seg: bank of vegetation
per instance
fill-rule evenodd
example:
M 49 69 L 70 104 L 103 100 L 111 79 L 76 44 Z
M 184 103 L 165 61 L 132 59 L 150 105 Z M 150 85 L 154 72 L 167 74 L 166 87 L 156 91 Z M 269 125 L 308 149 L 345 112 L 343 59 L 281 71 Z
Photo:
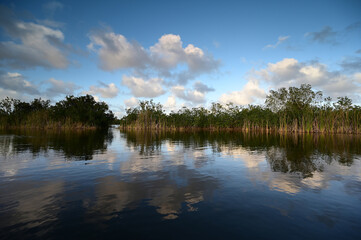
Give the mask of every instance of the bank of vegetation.
M 299 87 L 281 88 L 277 90 L 271 90 L 267 96 L 264 105 L 259 105 L 237 106 L 231 103 L 226 105 L 218 103 L 213 103 L 209 109 L 202 107 L 189 108 L 185 107 L 177 111 L 165 112 L 161 104 L 150 101 L 140 101 L 139 106 L 127 109 L 126 114 L 120 121 L 122 128 L 135 129 L 209 129 L 213 130 L 222 129 L 237 129 L 245 131 L 288 132 L 302 132 L 309 133 L 313 132 L 326 133 L 361 133 L 361 107 L 353 104 L 351 99 L 347 97 L 339 97 L 334 101 L 329 97 L 324 97 L 322 91 L 314 91 L 310 84 L 303 84 Z
M 103 102 L 99 102 L 95 101 L 94 97 L 90 95 L 76 97 L 68 96 L 63 100 L 51 105 L 49 100 L 35 99 L 30 102 L 26 102 L 11 98 L 8 97 L 0 101 L 0 128 L 44 128 L 48 129 L 65 128 L 102 128 L 108 126 L 114 122 L 114 114 L 109 109 L 108 105 Z

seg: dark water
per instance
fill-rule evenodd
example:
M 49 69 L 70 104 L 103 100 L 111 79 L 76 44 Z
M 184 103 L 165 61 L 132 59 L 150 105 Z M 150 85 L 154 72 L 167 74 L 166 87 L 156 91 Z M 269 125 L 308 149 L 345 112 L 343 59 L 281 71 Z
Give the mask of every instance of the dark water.
M 225 132 L 162 133 L 121 132 L 115 128 L 108 131 L 52 132 L 16 131 L 0 132 L 0 239 L 7 239 L 185 239 L 360 239 L 361 233 L 361 136 L 283 135 L 248 134 Z

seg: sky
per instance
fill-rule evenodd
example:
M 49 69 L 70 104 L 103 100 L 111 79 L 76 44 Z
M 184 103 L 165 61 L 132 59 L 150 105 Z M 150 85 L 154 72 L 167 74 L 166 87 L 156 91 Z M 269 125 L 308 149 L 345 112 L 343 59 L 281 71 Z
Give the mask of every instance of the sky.
M 313 1 L 152 1 L 16 1 L 2 0 L 0 4 L 0 100 L 8 96 L 27 101 L 40 97 L 56 102 L 68 95 L 80 96 L 91 93 L 97 101 L 105 101 L 117 116 L 123 116 L 126 108 L 136 106 L 139 100 L 153 100 L 161 103 L 166 111 L 176 110 L 184 106 L 188 107 L 209 106 L 213 101 L 225 104 L 231 102 L 238 105 L 263 104 L 269 90 L 292 86 L 299 87 L 302 83 L 311 84 L 314 90 L 319 90 L 336 100 L 341 96 L 348 96 L 356 103 L 361 103 L 361 0 Z

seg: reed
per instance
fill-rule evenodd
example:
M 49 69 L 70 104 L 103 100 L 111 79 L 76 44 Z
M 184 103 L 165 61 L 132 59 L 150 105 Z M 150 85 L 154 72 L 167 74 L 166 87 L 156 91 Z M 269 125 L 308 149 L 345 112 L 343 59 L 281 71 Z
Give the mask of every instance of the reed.
M 134 129 L 205 129 L 218 130 L 235 129 L 247 132 L 253 132 L 257 131 L 266 132 L 275 132 L 290 133 L 294 132 L 305 133 L 349 133 L 356 134 L 360 133 L 361 125 L 361 107 L 356 105 L 352 105 L 352 101 L 346 97 L 340 97 L 334 102 L 328 97 L 321 101 L 322 92 L 314 92 L 309 85 L 301 85 L 300 88 L 292 87 L 270 92 L 266 99 L 265 105 L 261 106 L 250 105 L 246 106 L 235 106 L 232 104 L 223 105 L 219 103 L 212 103 L 212 106 L 208 109 L 201 107 L 191 109 L 184 107 L 175 112 L 165 113 L 160 103 L 156 104 L 152 101 L 140 101 L 139 106 L 134 108 L 127 109 L 127 114 L 120 120 L 121 128 Z

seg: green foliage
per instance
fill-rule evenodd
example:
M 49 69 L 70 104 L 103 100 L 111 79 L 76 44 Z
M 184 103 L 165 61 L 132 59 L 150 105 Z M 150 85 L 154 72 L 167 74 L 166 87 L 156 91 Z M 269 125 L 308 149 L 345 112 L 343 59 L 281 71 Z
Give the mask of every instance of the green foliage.
M 102 127 L 110 125 L 114 119 L 114 115 L 109 109 L 108 105 L 103 102 L 96 102 L 93 96 L 89 95 L 77 97 L 71 96 L 67 96 L 66 99 L 56 103 L 51 109 L 52 117 L 55 121 L 60 122 L 64 124 L 71 124 L 80 123 L 87 126 L 100 126 Z
M 200 107 L 191 109 L 184 107 L 176 112 L 172 112 L 165 114 L 160 103 L 156 104 L 151 101 L 140 102 L 138 107 L 126 109 L 126 115 L 120 121 L 123 127 L 130 128 L 205 128 L 213 129 L 234 128 L 248 131 L 255 130 L 294 132 L 313 132 L 356 133 L 360 132 L 361 122 L 361 108 L 358 106 L 353 106 L 351 99 L 344 97 L 339 97 L 337 103 L 331 104 L 332 100 L 329 96 L 323 99 L 323 95 L 321 91 L 313 91 L 310 84 L 303 84 L 299 87 L 281 88 L 277 90 L 271 90 L 265 101 L 265 106 L 257 106 L 253 105 L 243 106 L 236 106 L 232 103 L 225 105 L 218 103 L 212 103 L 210 109 Z
M 35 99 L 29 103 L 30 102 L 23 102 L 17 99 L 8 98 L 8 97 L 0 101 L 0 127 L 24 127 L 29 128 L 33 127 L 38 128 L 79 127 L 105 127 L 110 125 L 115 119 L 113 113 L 109 109 L 107 104 L 103 102 L 96 102 L 91 95 L 81 96 L 82 97 L 67 96 L 65 100 L 58 102 L 52 107 L 49 100 Z

